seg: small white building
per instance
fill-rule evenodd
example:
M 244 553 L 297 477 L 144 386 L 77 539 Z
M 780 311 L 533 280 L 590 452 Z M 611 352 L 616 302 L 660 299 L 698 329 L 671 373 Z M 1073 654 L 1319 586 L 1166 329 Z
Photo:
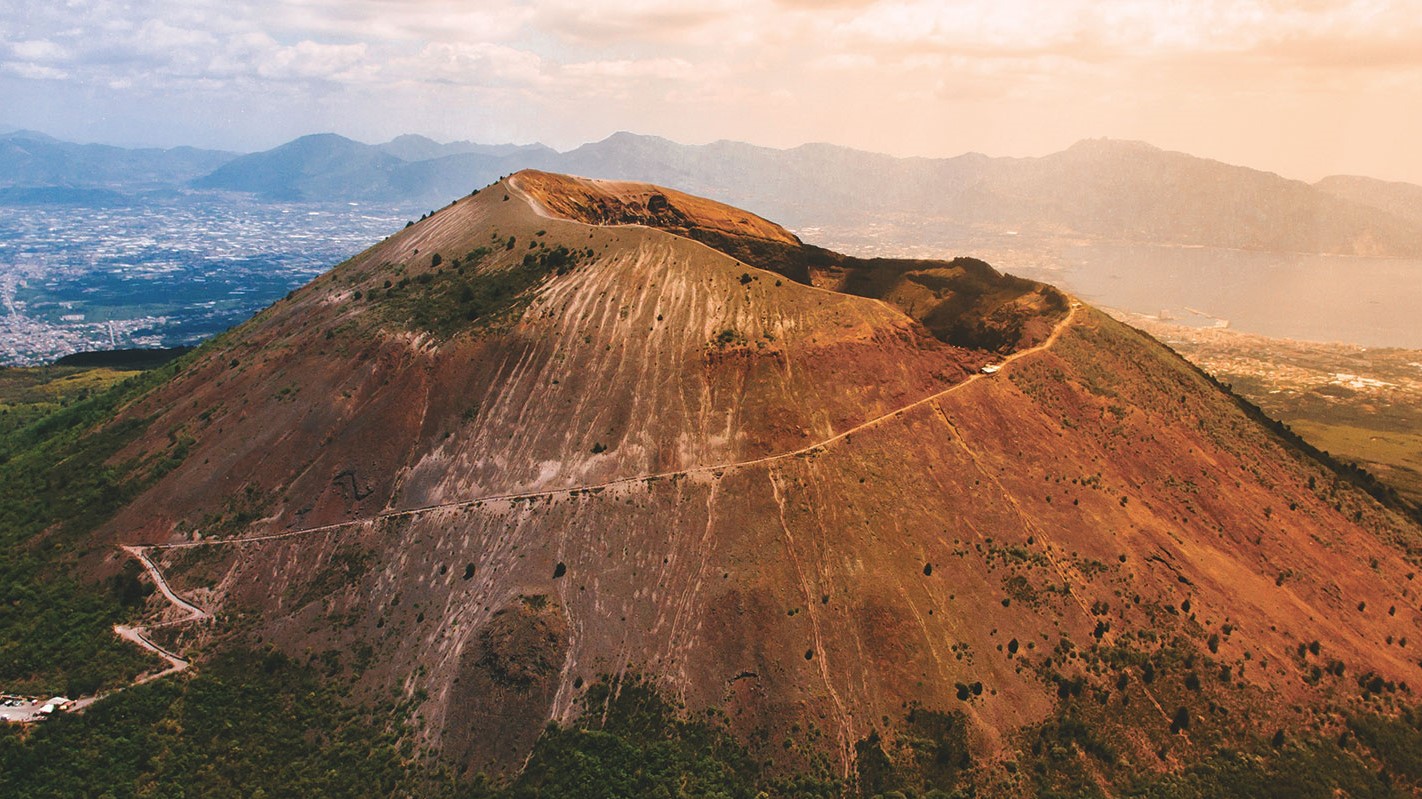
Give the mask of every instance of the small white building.
M 66 709 L 72 704 L 72 700 L 63 697 L 56 696 L 49 699 L 37 710 L 38 714 L 48 716 L 58 711 L 62 711 Z

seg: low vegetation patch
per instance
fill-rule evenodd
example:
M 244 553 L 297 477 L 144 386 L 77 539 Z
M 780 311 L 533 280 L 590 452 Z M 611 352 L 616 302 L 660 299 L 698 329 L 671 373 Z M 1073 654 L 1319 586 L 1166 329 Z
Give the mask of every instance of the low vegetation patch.
M 644 682 L 623 683 L 614 690 L 604 681 L 589 686 L 583 698 L 585 710 L 579 721 L 567 728 L 550 725 L 539 740 L 524 772 L 509 785 L 499 789 L 488 785 L 473 795 L 493 799 L 527 799 L 577 796 L 592 799 L 620 797 L 718 797 L 746 799 L 757 797 L 839 797 L 839 783 L 826 779 L 772 779 L 712 716 L 692 719 Z
M 60 409 L 85 401 L 137 374 L 134 369 L 98 368 L 67 366 L 0 368 L 0 437 L 16 431 Z
M 1147 738 L 1164 744 L 1157 756 L 1186 759 L 1186 765 L 1161 772 L 1159 763 L 1142 764 L 1140 747 L 1102 714 L 1120 711 L 1100 704 L 1092 688 L 1062 697 L 1055 713 L 1039 726 L 1023 731 L 1015 758 L 977 762 L 970 755 L 967 717 L 913 707 L 883 737 L 874 732 L 855 746 L 857 761 L 852 783 L 842 783 L 829 763 L 791 773 L 736 741 L 717 712 L 691 714 L 636 678 L 586 685 L 579 719 L 568 726 L 548 725 L 520 774 L 500 784 L 480 775 L 455 776 L 458 768 L 416 748 L 406 722 L 415 704 L 362 706 L 339 686 L 358 671 L 341 653 L 329 652 L 303 663 L 270 651 L 231 649 L 198 664 L 192 675 L 150 683 L 118 694 L 80 715 L 59 717 L 26 734 L 0 727 L 0 763 L 23 784 L 23 795 L 43 799 L 89 796 L 193 796 L 428 797 L 432 799 L 539 799 L 557 797 L 722 797 L 729 799 L 850 796 L 855 799 L 1000 795 L 1178 797 L 1405 797 L 1418 790 L 1422 727 L 1417 714 L 1353 716 L 1343 736 L 1294 731 L 1193 747 L 1162 722 Z M 1191 736 L 1209 735 L 1191 724 Z
M 112 635 L 112 626 L 130 616 L 136 603 L 132 581 L 110 585 L 84 584 L 73 575 L 82 537 L 184 458 L 193 440 L 175 433 L 166 450 L 118 464 L 109 461 L 145 429 L 146 419 L 112 420 L 119 409 L 176 372 L 180 363 L 153 370 L 49 411 L 35 420 L 0 437 L 0 597 L 0 687 L 7 691 L 83 695 L 127 682 L 133 675 L 159 665 L 153 657 Z
M 275 653 L 238 651 L 224 654 L 202 664 L 194 679 L 164 679 L 125 691 L 96 705 L 81 715 L 61 716 L 43 724 L 26 738 L 11 729 L 0 728 L 0 758 L 14 794 L 39 799 L 103 796 L 304 797 L 375 797 L 426 793 L 428 789 L 408 790 L 401 781 L 409 777 L 408 754 L 398 749 L 399 728 L 383 723 L 395 714 L 363 713 L 313 671 Z
M 485 330 L 509 319 L 531 299 L 533 290 L 551 275 L 562 275 L 574 268 L 587 251 L 571 251 L 561 245 L 549 249 L 540 242 L 516 263 L 506 266 L 492 258 L 493 251 L 484 247 L 472 251 L 462 258 L 446 262 L 414 277 L 405 277 L 368 293 L 366 298 L 381 301 L 388 317 L 411 328 L 425 331 L 442 338 L 449 338 L 468 330 Z

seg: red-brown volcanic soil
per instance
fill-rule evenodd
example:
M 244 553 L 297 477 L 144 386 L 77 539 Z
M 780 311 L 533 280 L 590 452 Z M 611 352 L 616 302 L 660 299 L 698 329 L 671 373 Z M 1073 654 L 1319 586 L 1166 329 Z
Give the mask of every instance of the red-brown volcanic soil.
M 1422 685 L 1415 645 L 1422 608 L 1405 551 L 1419 531 L 1247 416 L 1233 398 L 1161 345 L 1087 307 L 1050 314 L 1044 287 L 1001 289 L 1028 319 L 1014 357 L 995 375 L 973 377 L 1005 354 L 955 345 L 934 335 L 896 289 L 879 298 L 830 291 L 746 264 L 679 233 L 699 228 L 798 247 L 785 230 L 747 213 L 656 187 L 519 173 L 383 241 L 207 347 L 193 366 L 125 411 L 149 422 L 146 435 L 119 457 L 160 450 L 173 434 L 196 439 L 185 461 L 103 528 L 103 542 L 156 544 L 294 532 L 283 539 L 155 551 L 175 589 L 220 615 L 215 633 L 259 638 L 294 653 L 363 653 L 362 691 L 416 697 L 420 735 L 452 762 L 501 772 L 518 767 L 547 721 L 568 721 L 592 680 L 645 675 L 691 710 L 720 709 L 737 735 L 788 768 L 819 750 L 848 770 L 855 744 L 875 731 L 891 741 L 909 706 L 966 714 L 978 755 L 1011 753 L 1020 730 L 1051 715 L 1064 684 L 1100 694 L 1101 723 L 1120 729 L 1122 757 L 1153 770 L 1246 731 L 1272 730 L 1285 719 L 1323 724 L 1359 700 L 1358 674 Z M 562 247 L 578 256 L 566 274 L 550 273 L 502 315 L 451 334 L 413 326 L 396 310 L 453 273 L 452 259 L 487 247 L 465 265 L 470 280 L 517 270 L 525 257 Z M 1201 709 L 1187 737 L 1169 734 L 1170 715 L 1184 703 Z M 952 269 L 923 264 L 950 287 Z M 1338 660 L 1343 675 L 1312 668 Z

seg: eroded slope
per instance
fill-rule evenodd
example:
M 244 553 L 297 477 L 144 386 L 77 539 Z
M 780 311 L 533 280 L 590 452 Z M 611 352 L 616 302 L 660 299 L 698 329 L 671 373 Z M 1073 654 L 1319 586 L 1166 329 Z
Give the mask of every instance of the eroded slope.
M 939 339 L 954 345 L 1004 354 L 1041 342 L 1067 311 L 1067 298 L 1049 286 L 1000 273 L 974 258 L 957 258 L 950 262 L 906 259 L 858 259 L 804 243 L 780 226 L 729 206 L 649 184 L 595 180 L 525 170 L 511 178 L 510 183 L 546 215 L 598 225 L 644 225 L 692 239 L 747 263 L 803 283 L 857 296 L 882 299 L 920 323 Z
M 1066 708 L 1095 719 L 1128 770 L 1164 770 L 1288 723 L 1335 729 L 1350 708 L 1387 706 L 1422 676 L 1407 644 L 1422 617 L 1412 578 L 1417 529 L 1278 440 L 1215 385 L 1156 343 L 1088 309 L 1058 308 L 1050 290 L 1026 282 L 1003 300 L 1023 323 L 997 346 L 1016 354 L 992 377 L 977 370 L 1002 354 L 952 345 L 920 321 L 904 282 L 954 265 L 928 264 L 883 278 L 887 302 L 795 282 L 674 233 L 617 217 L 607 226 L 542 216 L 518 176 L 447 208 L 347 263 L 208 348 L 186 372 L 127 411 L 150 422 L 131 454 L 190 437 L 186 459 L 105 528 L 110 541 L 154 543 L 176 588 L 239 624 L 228 630 L 295 652 L 329 653 L 335 669 L 375 696 L 395 691 L 413 702 L 421 738 L 448 763 L 501 773 L 516 768 L 548 720 L 569 720 L 594 682 L 644 675 L 695 712 L 715 709 L 760 758 L 847 775 L 869 739 L 896 751 L 909 707 L 962 717 L 979 760 L 1027 751 L 1026 731 Z M 865 261 L 841 279 L 878 279 Z M 203 545 L 233 534 L 259 540 Z

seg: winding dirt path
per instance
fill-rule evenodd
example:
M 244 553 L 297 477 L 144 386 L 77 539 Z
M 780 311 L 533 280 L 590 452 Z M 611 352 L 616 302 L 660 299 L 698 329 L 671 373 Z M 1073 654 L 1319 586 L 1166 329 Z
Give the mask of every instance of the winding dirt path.
M 76 700 L 68 708 L 69 712 L 79 712 L 98 701 L 119 691 L 184 671 L 190 667 L 191 662 L 179 655 L 155 643 L 150 636 L 150 631 L 154 628 L 207 620 L 213 618 L 209 612 L 183 598 L 171 589 L 160 569 L 148 556 L 143 546 L 131 545 L 122 545 L 118 548 L 140 563 L 154 582 L 159 591 L 170 604 L 184 612 L 184 617 L 148 626 L 115 624 L 113 630 L 117 636 L 157 655 L 167 663 L 167 667 L 159 671 L 139 675 L 127 686 Z
M 145 547 L 134 545 L 124 545 L 119 548 L 139 561 L 153 579 L 157 587 L 169 602 L 187 614 L 187 618 L 165 623 L 169 625 L 184 622 L 205 620 L 213 618 L 210 613 L 177 595 L 171 588 L 163 575 L 156 565 L 146 554 Z
M 166 600 L 173 606 L 184 612 L 184 617 L 149 626 L 114 625 L 114 632 L 120 637 L 156 654 L 170 664 L 162 671 L 140 676 L 133 684 L 139 684 L 183 671 L 191 665 L 188 660 L 154 643 L 149 636 L 152 628 L 209 620 L 213 618 L 210 613 L 185 599 L 172 590 L 162 572 L 148 556 L 143 546 L 124 545 L 119 548 L 142 565 Z
M 211 620 L 212 614 L 180 596 L 170 587 L 161 571 L 148 555 L 148 551 L 266 542 L 332 531 L 380 520 L 407 517 L 440 510 L 461 508 L 483 503 L 549 497 L 634 484 L 656 479 L 714 474 L 766 464 L 815 453 L 844 440 L 855 434 L 891 421 L 984 379 L 998 377 L 1012 363 L 1052 347 L 1076 317 L 1080 304 L 1072 300 L 1068 313 L 1057 324 L 1050 335 L 1039 344 L 1007 356 L 998 363 L 999 369 L 992 374 L 978 372 L 953 385 L 799 449 L 746 460 L 619 478 L 599 483 L 533 491 L 496 494 L 381 513 L 368 517 L 307 528 L 257 536 L 221 538 L 182 542 L 120 545 L 121 551 L 140 562 L 165 598 L 186 615 L 182 618 L 147 627 L 116 625 L 114 630 L 117 635 L 160 656 L 169 664 L 168 669 L 139 677 L 132 686 L 187 670 L 190 661 L 155 644 L 147 634 L 154 627 Z M 74 709 L 80 709 L 102 698 L 103 694 L 76 702 Z
M 256 536 L 205 539 L 193 541 L 130 545 L 126 550 L 161 550 L 264 542 L 331 531 L 374 521 L 412 516 L 434 511 L 463 508 L 482 503 L 550 497 L 634 484 L 645 481 L 703 475 L 752 467 L 815 453 L 863 431 L 891 421 L 983 379 L 992 379 L 1003 373 L 999 371 L 994 375 L 978 372 L 949 387 L 887 412 L 826 438 L 794 450 L 738 461 L 692 467 L 685 469 L 623 477 L 597 483 L 521 492 L 482 495 L 477 497 L 385 512 L 366 517 L 306 528 Z M 1039 344 L 1009 355 L 998 363 L 1001 370 L 1012 363 L 1053 346 L 1067 326 L 1074 320 L 1079 307 L 1074 304 L 1048 337 Z

